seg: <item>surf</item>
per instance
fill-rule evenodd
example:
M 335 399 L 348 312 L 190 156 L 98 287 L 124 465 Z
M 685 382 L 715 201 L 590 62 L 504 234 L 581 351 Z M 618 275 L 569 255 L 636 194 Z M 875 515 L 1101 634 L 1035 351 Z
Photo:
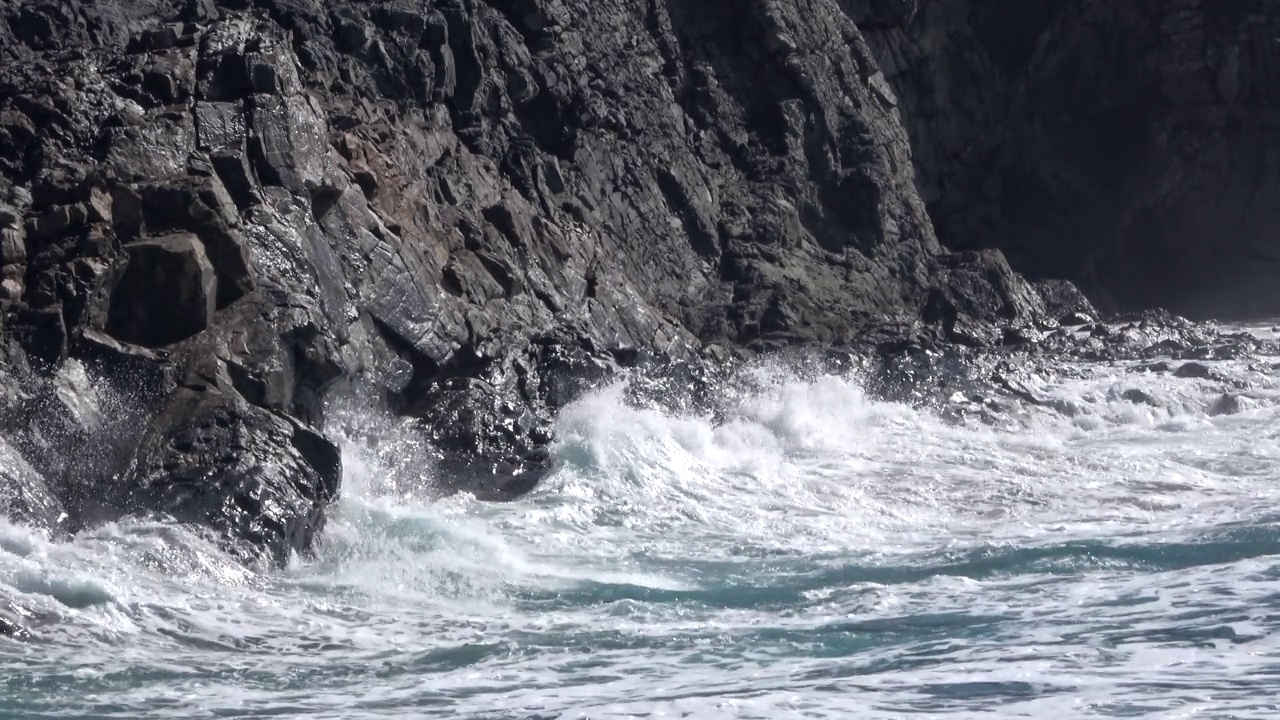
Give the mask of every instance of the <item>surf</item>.
M 150 717 L 186 712 L 331 717 L 340 697 L 345 717 L 374 717 L 392 711 L 443 717 L 621 717 L 644 713 L 779 717 L 946 711 L 1001 717 L 1025 712 L 1194 707 L 1234 708 L 1239 716 L 1264 716 L 1255 698 L 1273 642 L 1273 583 L 1280 574 L 1280 518 L 1275 512 L 1280 396 L 1265 373 L 1223 362 L 1220 371 L 1246 384 L 1251 404 L 1230 415 L 1213 414 L 1221 384 L 1136 371 L 1130 365 L 1087 365 L 1031 381 L 1045 404 L 1021 404 L 1000 423 L 957 419 L 944 409 L 875 399 L 860 376 L 802 373 L 776 363 L 749 368 L 750 381 L 725 388 L 715 414 L 638 400 L 623 381 L 600 386 L 565 409 L 556 422 L 552 474 L 531 495 L 512 503 L 488 503 L 463 494 L 442 495 L 431 449 L 408 424 L 355 405 L 333 408 L 331 429 L 341 437 L 345 487 L 314 558 L 295 558 L 284 571 L 245 566 L 224 554 L 206 532 L 156 517 L 113 523 L 64 539 L 0 521 L 0 603 L 32 630 L 30 640 L 0 640 L 4 713 Z

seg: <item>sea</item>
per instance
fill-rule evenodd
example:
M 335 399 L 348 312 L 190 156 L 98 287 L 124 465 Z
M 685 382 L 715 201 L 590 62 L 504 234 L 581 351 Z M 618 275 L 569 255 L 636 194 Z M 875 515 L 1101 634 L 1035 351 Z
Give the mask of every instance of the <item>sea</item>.
M 1280 358 L 1211 362 L 1213 378 L 1181 378 L 1120 362 L 1078 364 L 1031 378 L 1032 390 L 1053 403 L 1020 405 L 993 419 L 958 420 L 939 408 L 874 400 L 858 376 L 799 376 L 763 362 L 751 392 L 725 395 L 727 411 L 714 418 L 631 403 L 623 381 L 598 388 L 563 411 L 556 424 L 555 471 L 532 494 L 509 504 L 435 495 L 431 448 L 397 421 L 347 406 L 332 413 L 345 459 L 344 488 L 315 557 L 296 559 L 283 569 L 245 567 L 201 530 L 156 518 L 113 523 L 64 540 L 0 519 L 0 607 L 30 630 L 29 638 L 0 638 L 0 718 L 1277 718 L 1280 711 Z

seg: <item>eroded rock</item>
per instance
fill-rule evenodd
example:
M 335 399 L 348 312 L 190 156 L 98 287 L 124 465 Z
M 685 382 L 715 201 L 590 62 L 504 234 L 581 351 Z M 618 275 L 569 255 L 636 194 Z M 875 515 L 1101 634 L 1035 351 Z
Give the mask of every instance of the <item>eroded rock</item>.
M 341 481 L 341 460 L 337 448 L 317 432 L 295 420 L 252 406 L 233 392 L 210 388 L 202 390 L 179 389 L 152 423 L 139 445 L 134 466 L 123 482 L 125 508 L 171 515 L 180 521 L 208 525 L 226 534 L 234 551 L 250 555 L 262 550 L 275 562 L 285 562 L 292 553 L 308 553 L 324 523 L 324 509 L 337 495 Z
M 125 267 L 112 292 L 106 330 L 112 335 L 123 341 L 151 347 L 164 346 L 194 335 L 208 327 L 217 308 L 217 278 L 200 239 L 189 233 L 174 233 L 163 237 L 136 242 L 126 248 Z

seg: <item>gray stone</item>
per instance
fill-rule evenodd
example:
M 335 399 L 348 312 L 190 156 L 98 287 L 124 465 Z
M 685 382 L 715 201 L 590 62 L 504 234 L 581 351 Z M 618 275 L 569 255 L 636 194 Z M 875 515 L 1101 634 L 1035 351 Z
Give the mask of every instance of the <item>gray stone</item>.
M 24 263 L 27 257 L 25 241 L 25 231 L 20 227 L 0 228 L 0 265 L 17 264 Z
M 23 278 L 22 267 L 14 265 L 7 265 L 0 268 L 0 299 L 15 300 L 21 298 L 25 290 L 25 284 Z
M 59 530 L 68 519 L 62 504 L 50 489 L 43 478 L 31 467 L 22 455 L 5 441 L 0 438 L 0 514 L 12 521 L 35 526 L 48 530 Z
M 198 102 L 195 106 L 195 123 L 200 149 L 211 152 L 229 151 L 242 152 L 245 146 L 246 134 L 246 114 L 242 102 Z
M 127 263 L 111 295 L 107 331 L 117 339 L 145 346 L 163 346 L 193 335 L 207 328 L 216 310 L 217 284 L 214 270 L 199 239 L 188 233 L 177 233 L 163 237 L 138 242 L 126 247 Z
M 1189 362 L 1181 365 L 1173 373 L 1174 377 L 1186 379 L 1214 379 L 1221 376 L 1208 366 L 1195 362 Z
M 223 533 L 231 549 L 249 558 L 264 556 L 281 564 L 293 553 L 308 553 L 324 523 L 324 509 L 337 495 L 341 479 L 341 461 L 338 449 L 306 425 L 250 405 L 237 395 L 212 388 L 202 391 L 179 389 L 151 424 L 139 447 L 134 464 L 124 482 L 127 502 L 171 515 L 181 521 L 208 524 Z
M 1238 414 L 1245 411 L 1248 407 L 1245 401 L 1240 395 L 1228 393 L 1224 393 L 1216 399 L 1209 407 L 1208 414 L 1214 417 Z

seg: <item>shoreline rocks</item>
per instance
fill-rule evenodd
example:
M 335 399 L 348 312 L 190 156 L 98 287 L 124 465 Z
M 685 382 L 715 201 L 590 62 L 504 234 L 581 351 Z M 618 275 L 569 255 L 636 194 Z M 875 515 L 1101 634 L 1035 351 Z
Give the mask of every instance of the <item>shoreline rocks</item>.
M 947 251 L 938 241 L 920 193 L 901 102 L 867 38 L 911 20 L 926 3 L 756 0 L 740 5 L 664 0 L 645 6 L 582 0 L 455 0 L 322 3 L 310 0 L 100 2 L 37 0 L 0 9 L 0 361 L 2 436 L 37 465 L 72 529 L 132 514 L 162 513 L 215 528 L 238 554 L 280 562 L 310 551 L 341 480 L 340 452 L 324 434 L 326 404 L 352 391 L 415 421 L 448 472 L 440 488 L 499 500 L 519 497 L 546 474 L 555 412 L 594 384 L 638 368 L 653 369 L 637 396 L 713 408 L 717 381 L 736 361 L 768 353 L 874 353 L 885 361 L 887 393 L 912 387 L 911 372 L 950 372 L 920 358 L 941 348 L 959 357 L 1054 353 L 1106 356 L 1158 345 L 1170 354 L 1198 352 L 1213 333 L 1163 315 L 1079 335 L 1056 327 L 1060 318 L 1090 322 L 1100 314 L 1070 282 L 1027 282 L 998 250 Z M 98 443 L 84 463 L 57 459 L 76 445 Z M 100 386 L 116 400 L 90 402 Z

